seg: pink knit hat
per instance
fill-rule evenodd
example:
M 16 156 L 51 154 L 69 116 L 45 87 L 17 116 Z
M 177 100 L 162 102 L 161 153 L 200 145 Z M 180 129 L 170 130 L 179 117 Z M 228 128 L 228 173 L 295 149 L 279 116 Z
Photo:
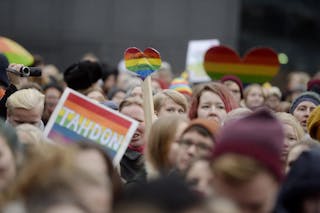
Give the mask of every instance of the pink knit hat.
M 213 152 L 213 160 L 214 160 L 225 154 L 230 153 L 238 154 L 252 158 L 261 163 L 265 167 L 280 181 L 283 179 L 283 174 L 281 154 L 284 141 L 284 133 L 281 125 L 277 119 L 268 111 L 263 109 L 255 112 L 244 118 L 231 121 L 224 126 L 217 138 L 217 142 Z

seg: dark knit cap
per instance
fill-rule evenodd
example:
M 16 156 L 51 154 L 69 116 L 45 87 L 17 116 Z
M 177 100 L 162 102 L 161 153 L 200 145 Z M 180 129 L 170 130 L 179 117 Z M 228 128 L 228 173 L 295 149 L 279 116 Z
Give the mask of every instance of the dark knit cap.
M 9 80 L 8 80 L 6 68 L 7 69 L 9 65 L 9 62 L 5 55 L 4 55 L 0 53 L 0 85 L 2 85 L 6 87 L 9 86 Z
M 307 86 L 307 90 L 310 91 L 317 93 L 319 96 L 320 94 L 320 79 L 310 79 L 312 80 L 308 81 Z
M 243 84 L 241 80 L 236 76 L 232 75 L 226 75 L 224 76 L 220 79 L 221 84 L 222 83 L 224 83 L 226 81 L 232 81 L 238 85 L 240 89 L 241 98 L 243 98 Z
M 320 97 L 317 93 L 313 92 L 305 92 L 301 94 L 300 94 L 292 103 L 289 111 L 292 115 L 293 113 L 297 107 L 301 102 L 308 101 L 314 103 L 317 107 L 320 103 Z
M 79 63 L 75 63 L 71 65 L 65 70 L 64 75 L 64 79 L 68 86 L 69 87 L 76 90 L 81 90 L 89 88 L 92 84 L 98 81 L 102 76 L 102 70 L 101 66 L 98 62 L 84 61 L 80 61 Z
M 284 141 L 284 134 L 282 126 L 279 122 L 269 111 L 263 109 L 255 112 L 246 117 L 226 123 L 222 128 L 220 133 L 217 138 L 217 142 L 213 152 L 213 160 L 214 160 L 225 154 L 231 153 L 245 156 L 253 159 L 257 161 L 266 168 L 276 177 L 278 181 L 281 181 L 283 177 L 283 172 L 281 154 Z

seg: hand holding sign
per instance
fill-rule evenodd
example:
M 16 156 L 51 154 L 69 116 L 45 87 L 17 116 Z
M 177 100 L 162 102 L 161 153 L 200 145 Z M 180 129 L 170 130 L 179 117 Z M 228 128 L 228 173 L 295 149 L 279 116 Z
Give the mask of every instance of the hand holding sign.
M 253 48 L 246 54 L 242 60 L 239 56 L 234 50 L 229 48 L 225 46 L 217 46 L 211 48 L 206 52 L 204 62 L 204 67 L 208 75 L 213 79 L 219 79 L 225 75 L 235 75 L 239 77 L 244 83 L 263 83 L 271 80 L 278 72 L 280 67 L 278 59 L 276 52 L 269 48 Z
M 142 86 L 143 94 L 143 104 L 145 116 L 145 121 L 146 125 L 145 134 L 148 135 L 151 126 L 153 121 L 154 113 L 154 109 L 152 91 L 150 74 L 151 74 L 160 68 L 161 64 L 161 58 L 159 52 L 152 48 L 146 48 L 143 52 L 137 48 L 133 47 L 126 49 L 124 57 L 126 68 L 141 77 L 144 81 Z

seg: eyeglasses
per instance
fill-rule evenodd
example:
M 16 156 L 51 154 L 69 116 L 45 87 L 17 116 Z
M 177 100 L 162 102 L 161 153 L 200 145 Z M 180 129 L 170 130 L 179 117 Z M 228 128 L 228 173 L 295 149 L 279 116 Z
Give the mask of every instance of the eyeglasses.
M 179 141 L 179 144 L 183 147 L 188 149 L 189 148 L 194 145 L 199 152 L 203 153 L 207 153 L 211 150 L 212 146 L 210 146 L 204 143 L 200 142 L 198 142 L 196 143 L 191 140 L 185 139 L 184 141 L 183 139 Z

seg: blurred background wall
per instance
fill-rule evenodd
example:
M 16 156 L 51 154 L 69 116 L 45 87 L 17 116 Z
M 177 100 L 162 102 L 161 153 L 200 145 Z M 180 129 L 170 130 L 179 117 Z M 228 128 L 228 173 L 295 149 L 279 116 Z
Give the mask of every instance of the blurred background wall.
M 255 46 L 270 46 L 278 52 L 283 52 L 288 56 L 289 62 L 283 65 L 281 71 L 283 77 L 288 71 L 296 69 L 314 73 L 319 69 L 320 53 L 320 1 L 315 0 L 200 0 L 92 0 L 0 0 L 0 35 L 7 36 L 17 41 L 33 53 L 42 55 L 47 63 L 54 63 L 62 70 L 71 63 L 79 60 L 85 53 L 90 52 L 94 53 L 103 61 L 116 65 L 123 56 L 123 52 L 127 47 L 135 46 L 141 49 L 151 46 L 159 50 L 163 59 L 171 63 L 176 74 L 180 73 L 185 67 L 185 61 L 188 41 L 195 39 L 206 39 L 217 38 L 223 44 L 233 47 L 242 55 L 249 49 Z
M 240 4 L 238 0 L 226 0 L 220 1 L 208 0 L 129 0 L 22 0 L 0 0 L 1 11 L 0 16 L 0 34 L 14 39 L 24 46 L 33 53 L 41 54 L 47 63 L 54 63 L 61 69 L 78 60 L 87 52 L 91 52 L 97 55 L 102 60 L 115 65 L 122 59 L 124 50 L 128 47 L 135 46 L 141 49 L 151 46 L 160 51 L 163 60 L 171 62 L 174 72 L 181 72 L 185 67 L 185 60 L 188 42 L 192 39 L 202 39 L 219 38 L 222 42 L 237 48 L 238 41 Z

